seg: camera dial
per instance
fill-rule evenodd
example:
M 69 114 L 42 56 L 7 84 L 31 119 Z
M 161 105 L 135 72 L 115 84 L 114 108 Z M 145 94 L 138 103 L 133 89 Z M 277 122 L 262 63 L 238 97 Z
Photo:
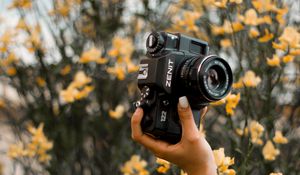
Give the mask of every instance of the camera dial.
M 164 47 L 165 41 L 164 37 L 160 34 L 156 32 L 152 32 L 148 37 L 146 42 L 146 46 L 147 50 L 150 54 L 153 54 L 158 52 Z

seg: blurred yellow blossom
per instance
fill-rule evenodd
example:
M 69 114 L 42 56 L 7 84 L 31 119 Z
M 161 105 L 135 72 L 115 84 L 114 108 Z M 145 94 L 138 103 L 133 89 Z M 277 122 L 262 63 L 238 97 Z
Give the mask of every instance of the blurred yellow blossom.
M 53 147 L 53 143 L 50 141 L 48 139 L 45 135 L 43 131 L 44 124 L 40 123 L 38 127 L 39 128 L 36 128 L 31 125 L 27 126 L 29 127 L 27 128 L 31 135 L 30 141 L 25 147 L 23 143 L 15 144 L 10 145 L 7 154 L 9 157 L 14 159 L 19 158 L 25 157 L 32 158 L 33 156 L 37 156 L 39 162 L 43 163 L 47 163 L 50 159 L 51 161 L 51 156 L 46 152 L 50 151 Z
M 111 118 L 118 119 L 120 118 L 124 115 L 125 109 L 124 105 L 119 104 L 119 105 L 116 106 L 115 110 L 109 110 L 109 115 Z
M 91 82 L 92 80 L 91 78 L 86 75 L 83 71 L 78 71 L 75 75 L 73 82 L 71 84 L 75 87 L 81 87 Z
M 10 76 L 14 76 L 17 72 L 17 70 L 13 67 L 8 67 L 6 70 L 7 75 Z
M 249 9 L 245 12 L 245 16 L 243 17 L 241 16 L 243 20 L 246 25 L 251 25 L 255 26 L 259 24 L 259 19 L 255 10 L 253 9 Z
M 225 20 L 222 26 L 220 26 L 212 25 L 212 33 L 215 35 L 222 35 L 226 33 L 228 34 L 232 34 L 231 33 L 240 31 L 244 29 L 244 26 L 239 22 L 238 21 L 230 23 L 232 22 L 229 22 L 231 21 Z
M 267 42 L 272 39 L 273 39 L 274 35 L 275 34 L 270 33 L 268 29 L 265 29 L 265 35 L 259 38 L 258 41 L 261 42 Z
M 274 135 L 273 140 L 275 143 L 284 144 L 288 143 L 288 139 L 287 138 L 283 136 L 281 131 L 276 131 L 275 133 L 275 137 Z
M 22 8 L 27 9 L 32 7 L 32 0 L 13 0 L 12 4 L 8 7 L 9 9 L 14 8 Z
M 221 48 L 227 48 L 232 46 L 231 40 L 229 39 L 223 39 L 220 41 L 220 45 L 223 47 Z
M 85 86 L 81 89 L 83 90 L 81 90 L 76 93 L 74 97 L 76 97 L 74 98 L 78 100 L 86 97 L 90 94 L 90 91 L 91 93 L 94 89 L 94 86 Z
M 227 114 L 232 116 L 233 114 L 234 116 L 234 110 L 239 102 L 240 100 L 240 93 L 236 94 L 238 95 L 234 94 L 231 94 L 227 95 L 225 99 L 226 99 L 226 107 L 225 105 L 226 112 Z
M 107 72 L 111 74 L 116 76 L 119 80 L 124 80 L 125 78 L 125 73 L 126 75 L 125 69 L 124 67 L 118 64 L 114 64 L 116 65 L 113 67 L 109 67 L 107 68 Z
M 24 19 L 22 17 L 18 22 L 18 24 L 16 26 L 17 29 L 26 30 L 28 29 L 28 27 Z
M 60 74 L 64 76 L 65 75 L 69 74 L 71 70 L 71 65 L 69 64 L 65 66 L 60 70 Z
M 276 7 L 271 0 L 252 0 L 252 4 L 255 8 L 257 10 L 261 13 L 264 12 L 270 11 L 275 9 Z
M 156 163 L 160 165 L 156 168 L 157 172 L 164 174 L 170 169 L 170 162 L 167 161 L 159 158 L 156 158 Z
M 280 154 L 280 151 L 274 147 L 273 143 L 272 143 L 269 139 L 263 148 L 262 152 L 264 157 L 264 159 L 271 161 L 275 160 L 276 156 Z
M 261 81 L 260 77 L 256 76 L 254 72 L 250 70 L 246 72 L 243 78 L 243 84 L 247 87 L 256 87 Z
M 220 105 L 225 104 L 226 101 L 224 97 L 223 99 L 210 103 L 210 105 L 215 106 L 216 106 Z
M 284 51 L 288 48 L 288 44 L 286 42 L 282 42 L 278 43 L 272 42 L 272 47 L 275 49 L 283 50 Z
M 131 39 L 127 38 L 123 38 L 116 36 L 113 39 L 112 44 L 112 48 L 109 50 L 108 55 L 112 57 L 116 57 L 117 58 L 117 62 L 120 63 L 124 61 L 123 59 L 127 57 L 129 57 L 130 58 L 132 53 L 134 50 L 133 43 Z
M 279 67 L 280 65 L 280 59 L 278 55 L 274 54 L 273 57 L 274 58 L 267 58 L 267 64 L 272 67 L 277 67 L 275 66 Z
M 292 55 L 287 55 L 282 58 L 284 63 L 292 62 L 294 60 L 294 56 Z
M 214 5 L 217 7 L 222 8 L 226 8 L 227 6 L 226 5 L 228 0 L 218 0 L 216 1 L 215 1 Z
M 145 169 L 147 165 L 147 162 L 145 160 L 141 160 L 140 156 L 138 155 L 133 155 L 129 161 L 125 162 L 125 163 L 121 168 L 121 172 L 125 175 L 149 175 L 149 172 Z
M 217 150 L 213 150 L 214 159 L 218 169 L 218 172 L 224 175 L 235 175 L 235 171 L 233 169 L 229 169 L 229 165 L 230 166 L 234 164 L 234 158 L 226 157 L 225 158 L 224 148 L 220 148 Z
M 250 38 L 255 38 L 259 36 L 260 35 L 259 31 L 255 28 L 251 27 L 248 33 L 248 34 Z
M 262 145 L 263 143 L 262 138 L 261 140 L 261 136 L 262 136 L 264 131 L 264 127 L 259 123 L 256 121 L 251 121 L 249 128 L 251 136 L 251 142 L 255 144 Z
M 300 34 L 297 30 L 296 28 L 289 26 L 285 28 L 282 34 L 279 38 L 280 43 L 281 42 L 285 42 L 288 43 L 291 48 L 299 48 L 300 46 Z
M 63 101 L 70 103 L 75 102 L 73 101 L 78 100 L 87 97 L 89 94 L 94 88 L 93 86 L 89 86 L 86 84 L 89 84 L 92 80 L 90 77 L 86 76 L 86 74 L 82 71 L 78 71 L 75 75 L 75 76 L 73 80 L 65 90 L 60 91 L 60 97 L 61 97 Z
M 86 63 L 93 62 L 97 62 L 99 64 L 104 64 L 108 62 L 109 61 L 105 58 L 102 58 L 101 55 L 101 51 L 98 49 L 94 47 L 82 53 L 81 57 L 80 58 L 79 62 L 84 64 Z
M 300 49 L 291 49 L 289 52 L 289 54 L 295 56 L 300 55 Z
M 19 144 L 14 144 L 10 145 L 7 153 L 8 157 L 15 159 L 15 158 L 22 157 L 25 155 L 24 147 L 23 143 L 17 143 Z
M 38 86 L 43 87 L 47 84 L 46 83 L 45 79 L 43 79 L 43 78 L 39 76 L 39 77 L 36 78 L 36 83 L 37 81 Z
M 185 11 L 184 10 L 182 19 L 176 18 L 175 19 L 174 24 L 175 24 L 189 32 L 197 32 L 198 30 L 198 26 L 197 28 L 196 21 L 201 17 L 201 13 L 192 11 Z
M 245 130 L 238 128 L 236 128 L 235 132 L 240 136 L 248 136 L 249 131 L 247 127 L 245 128 L 243 129 Z

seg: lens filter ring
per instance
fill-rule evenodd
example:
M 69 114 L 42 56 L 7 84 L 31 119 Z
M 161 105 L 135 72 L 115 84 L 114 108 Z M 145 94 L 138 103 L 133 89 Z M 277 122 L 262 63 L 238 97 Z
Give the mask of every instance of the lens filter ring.
M 223 59 L 215 55 L 209 55 L 202 59 L 199 65 L 198 64 L 197 78 L 199 89 L 202 93 L 205 98 L 210 101 L 214 101 L 219 100 L 225 97 L 229 92 L 231 88 L 232 82 L 232 72 L 230 67 L 228 63 Z

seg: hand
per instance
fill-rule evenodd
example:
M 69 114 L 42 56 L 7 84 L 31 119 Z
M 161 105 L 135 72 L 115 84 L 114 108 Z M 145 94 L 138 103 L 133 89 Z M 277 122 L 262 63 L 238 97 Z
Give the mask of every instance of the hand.
M 181 141 L 173 145 L 163 141 L 155 139 L 143 133 L 140 125 L 143 115 L 143 111 L 141 108 L 137 108 L 131 119 L 132 139 L 138 142 L 143 145 L 152 152 L 158 157 L 178 165 L 190 175 L 217 175 L 216 167 L 211 147 L 205 139 L 203 135 L 199 133 L 198 129 L 194 121 L 192 112 L 186 97 L 179 98 L 178 111 L 182 127 L 182 136 Z M 207 108 L 201 110 L 202 117 L 206 114 Z

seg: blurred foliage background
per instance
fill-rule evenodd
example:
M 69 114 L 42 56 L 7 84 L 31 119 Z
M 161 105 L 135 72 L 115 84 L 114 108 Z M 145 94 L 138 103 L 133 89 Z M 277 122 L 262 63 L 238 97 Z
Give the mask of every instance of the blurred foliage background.
M 139 96 L 136 81 L 139 60 L 143 58 L 145 53 L 145 39 L 150 31 L 157 30 L 181 33 L 207 41 L 210 46 L 210 53 L 219 54 L 229 62 L 234 72 L 234 83 L 232 93 L 222 100 L 211 105 L 201 132 L 205 135 L 214 150 L 215 159 L 220 174 L 263 175 L 296 175 L 300 174 L 300 27 L 300 1 L 264 0 L 177 0 L 98 0 L 1 0 L 0 35 L 0 78 L 1 82 L 0 111 L 1 126 L 10 128 L 5 132 L 1 132 L 0 142 L 8 145 L 0 150 L 1 157 L 9 157 L 13 163 L 8 165 L 0 161 L 0 174 L 70 174 L 74 175 L 107 174 L 143 175 L 150 174 L 185 174 L 175 166 L 161 159 L 157 159 L 146 150 L 132 141 L 130 135 L 130 117 L 133 111 L 131 105 Z M 13 134 L 13 139 L 4 139 L 8 133 Z

